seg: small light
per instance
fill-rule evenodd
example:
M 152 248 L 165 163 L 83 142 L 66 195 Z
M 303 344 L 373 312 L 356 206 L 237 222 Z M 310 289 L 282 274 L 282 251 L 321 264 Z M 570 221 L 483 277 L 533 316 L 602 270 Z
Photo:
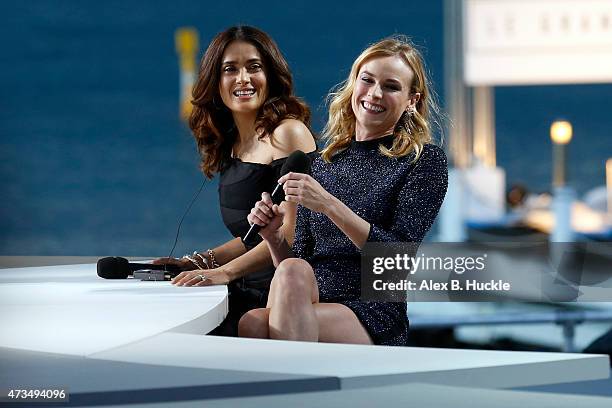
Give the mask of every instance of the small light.
M 570 122 L 566 121 L 556 121 L 552 123 L 550 130 L 550 134 L 551 138 L 554 143 L 563 145 L 567 144 L 571 141 L 572 135 L 572 126 Z

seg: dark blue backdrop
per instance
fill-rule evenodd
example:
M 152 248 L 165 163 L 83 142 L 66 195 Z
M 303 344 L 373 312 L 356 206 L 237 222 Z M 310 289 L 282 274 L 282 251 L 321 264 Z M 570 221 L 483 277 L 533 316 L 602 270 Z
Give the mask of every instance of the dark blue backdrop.
M 192 1 L 154 2 L 141 0 L 133 1 L 80 2 L 54 1 L 4 3 L 0 27 L 2 50 L 0 58 L 0 130 L 1 134 L 0 169 L 2 200 L 0 227 L 0 255 L 162 255 L 169 251 L 180 216 L 203 179 L 197 168 L 198 160 L 190 134 L 178 118 L 178 68 L 174 45 L 174 29 L 191 25 L 200 31 L 202 49 L 217 31 L 239 23 L 253 24 L 268 32 L 278 42 L 294 72 L 297 91 L 314 109 L 314 130 L 320 130 L 325 120 L 324 96 L 332 86 L 344 79 L 354 58 L 366 44 L 392 33 L 406 33 L 422 46 L 438 92 L 442 98 L 442 1 L 403 1 L 380 3 L 346 1 L 270 2 L 214 2 Z M 557 117 L 566 117 L 574 123 L 575 137 L 572 147 L 572 172 L 580 193 L 604 182 L 603 163 L 612 154 L 608 100 L 612 92 L 611 85 L 497 88 L 498 163 L 507 170 L 508 181 L 525 181 L 535 190 L 547 189 L 550 177 L 550 152 L 547 126 Z M 229 237 L 220 220 L 216 196 L 216 181 L 209 182 L 183 225 L 177 253 L 210 247 Z

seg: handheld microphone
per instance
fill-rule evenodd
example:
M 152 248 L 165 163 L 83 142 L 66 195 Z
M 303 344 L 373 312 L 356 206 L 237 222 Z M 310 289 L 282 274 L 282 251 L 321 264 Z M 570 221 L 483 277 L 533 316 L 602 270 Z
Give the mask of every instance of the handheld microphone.
M 166 271 L 172 275 L 178 275 L 181 271 L 179 266 L 172 264 L 159 264 L 131 263 L 126 258 L 118 257 L 107 257 L 97 260 L 97 273 L 99 277 L 106 279 L 125 279 L 133 275 L 135 271 L 144 270 L 153 270 Z
M 301 150 L 297 150 L 290 154 L 281 168 L 281 177 L 290 172 L 303 173 L 310 173 L 311 162 L 309 157 Z M 242 239 L 243 243 L 250 245 L 255 243 L 254 240 L 261 228 L 259 225 L 253 224 L 247 233 Z M 275 204 L 279 204 L 283 201 L 285 196 L 282 184 L 277 184 L 271 195 L 272 202 Z

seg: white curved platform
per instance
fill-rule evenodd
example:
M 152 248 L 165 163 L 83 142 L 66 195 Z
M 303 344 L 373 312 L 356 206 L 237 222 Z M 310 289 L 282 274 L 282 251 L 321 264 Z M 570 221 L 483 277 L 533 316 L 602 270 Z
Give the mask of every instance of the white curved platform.
M 138 342 L 92 355 L 91 359 L 175 367 L 210 369 L 228 369 L 250 372 L 282 373 L 308 376 L 331 377 L 339 379 L 341 388 L 357 388 L 416 382 L 424 382 L 457 386 L 478 386 L 484 388 L 507 388 L 603 379 L 609 376 L 609 361 L 607 356 L 570 353 L 528 352 L 405 347 L 373 346 L 219 337 L 215 336 L 199 336 L 177 333 L 165 333 Z
M 106 280 L 98 277 L 95 264 L 5 269 L 0 271 L 0 347 L 84 356 L 108 350 L 166 332 L 206 334 L 218 325 L 227 313 L 227 286 L 197 287 L 176 287 L 167 282 L 148 282 L 130 279 L 122 280 Z
M 348 345 L 216 337 L 203 335 L 219 324 L 227 313 L 227 288 L 223 286 L 189 288 L 172 286 L 169 282 L 146 282 L 131 280 L 104 280 L 97 277 L 94 264 L 0 270 L 0 389 L 31 387 L 68 387 L 71 405 L 88 406 L 153 403 L 192 405 L 203 400 L 224 399 L 218 406 L 233 406 L 236 397 L 242 397 L 244 402 L 255 396 L 270 396 L 270 400 L 254 398 L 274 406 L 285 397 L 271 397 L 280 394 L 291 394 L 291 402 L 309 393 L 315 398 L 311 402 L 362 397 L 351 390 L 372 389 L 371 398 L 377 395 L 376 387 L 398 384 L 398 390 L 415 383 L 438 384 L 440 391 L 449 386 L 474 387 L 489 389 L 565 383 L 609 378 L 608 356 L 552 353 L 512 352 Z M 392 400 L 401 400 L 401 396 L 393 394 Z M 499 395 L 491 391 L 492 401 Z

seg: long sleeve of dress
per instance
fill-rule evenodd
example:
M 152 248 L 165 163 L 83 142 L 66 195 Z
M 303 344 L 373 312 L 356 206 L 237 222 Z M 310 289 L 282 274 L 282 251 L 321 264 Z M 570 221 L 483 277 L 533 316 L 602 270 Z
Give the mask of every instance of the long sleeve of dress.
M 422 241 L 425 235 L 430 228 L 442 204 L 448 185 L 448 173 L 446 156 L 442 149 L 433 145 L 426 145 L 414 167 L 406 176 L 405 183 L 399 192 L 398 199 L 388 225 L 372 224 L 367 241 L 372 242 L 410 242 L 417 243 Z

